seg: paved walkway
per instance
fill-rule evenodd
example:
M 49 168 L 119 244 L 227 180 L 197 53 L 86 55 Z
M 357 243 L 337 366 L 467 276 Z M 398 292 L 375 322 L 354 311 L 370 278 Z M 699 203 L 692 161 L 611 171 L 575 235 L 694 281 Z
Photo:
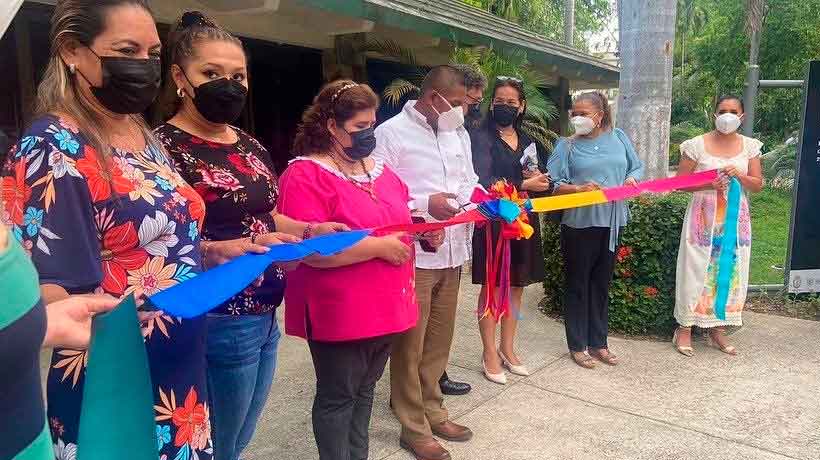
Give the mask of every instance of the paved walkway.
M 541 289 L 534 285 L 525 295 L 525 317 L 519 335 L 519 352 L 535 374 L 525 379 L 515 378 L 504 387 L 487 382 L 480 374 L 480 344 L 474 313 L 477 289 L 464 285 L 449 372 L 454 378 L 470 382 L 475 389 L 467 396 L 446 398 L 454 419 L 473 428 L 475 439 L 465 444 L 447 443 L 455 460 L 624 459 L 738 459 L 820 459 L 820 353 L 814 349 L 820 338 L 820 323 L 749 313 L 745 314 L 746 325 L 731 337 L 743 355 L 731 358 L 696 341 L 696 358 L 687 358 L 675 352 L 669 343 L 611 339 L 611 347 L 623 359 L 621 366 L 588 371 L 573 365 L 566 356 L 563 325 L 540 314 L 536 309 Z M 297 339 L 287 338 L 282 341 L 276 381 L 256 436 L 244 456 L 245 460 L 317 459 L 309 414 L 314 390 L 313 370 L 306 345 Z M 412 460 L 398 445 L 399 426 L 388 409 L 388 373 L 378 386 L 371 428 L 371 459 Z

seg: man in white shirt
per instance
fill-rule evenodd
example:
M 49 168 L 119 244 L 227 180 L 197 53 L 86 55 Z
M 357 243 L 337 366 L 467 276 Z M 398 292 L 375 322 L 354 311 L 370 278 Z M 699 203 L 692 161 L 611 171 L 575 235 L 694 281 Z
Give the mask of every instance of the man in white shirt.
M 469 242 L 471 238 L 469 226 L 461 225 L 446 229 L 445 240 L 436 252 L 426 252 L 417 243 L 416 254 L 416 293 L 420 311 L 419 320 L 416 327 L 398 337 L 394 344 L 391 359 L 391 395 L 393 408 L 402 426 L 400 445 L 421 460 L 446 460 L 451 456 L 433 436 L 452 441 L 468 441 L 472 436 L 470 429 L 450 421 L 438 382 L 447 365 L 453 334 L 462 266 L 470 257 Z M 469 135 L 464 128 L 464 105 L 467 99 L 463 73 L 449 65 L 432 68 L 424 80 L 419 101 L 408 101 L 401 113 L 376 128 L 377 146 L 373 155 L 383 159 L 410 188 L 412 214 L 429 220 L 446 220 L 456 215 L 461 207 L 467 206 L 478 179 L 473 169 Z

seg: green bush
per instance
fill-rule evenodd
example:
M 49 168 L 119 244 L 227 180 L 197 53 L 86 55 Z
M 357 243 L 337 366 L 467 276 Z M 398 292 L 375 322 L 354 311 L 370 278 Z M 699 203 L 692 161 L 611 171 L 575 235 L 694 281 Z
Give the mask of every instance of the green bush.
M 676 324 L 674 318 L 676 260 L 688 198 L 688 194 L 671 194 L 666 196 L 641 197 L 631 202 L 632 220 L 621 236 L 621 245 L 618 251 L 615 275 L 610 291 L 609 324 L 612 331 L 628 334 L 644 334 L 669 335 Z M 546 275 L 544 285 L 546 300 L 542 305 L 545 313 L 560 313 L 563 293 L 564 275 L 560 247 L 559 226 L 546 218 L 543 226 Z

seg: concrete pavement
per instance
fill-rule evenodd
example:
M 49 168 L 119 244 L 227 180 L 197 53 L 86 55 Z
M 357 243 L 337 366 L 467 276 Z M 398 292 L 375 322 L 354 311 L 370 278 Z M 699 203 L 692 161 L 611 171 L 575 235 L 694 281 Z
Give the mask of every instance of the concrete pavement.
M 470 443 L 445 443 L 455 459 L 529 460 L 554 459 L 664 459 L 820 459 L 820 354 L 813 348 L 820 338 L 820 323 L 751 313 L 744 314 L 746 325 L 731 338 L 742 354 L 733 358 L 708 347 L 701 341 L 695 341 L 696 356 L 689 359 L 675 352 L 669 343 L 611 338 L 610 347 L 623 359 L 620 366 L 589 371 L 579 368 L 567 359 L 563 325 L 538 313 L 536 306 L 542 295 L 538 285 L 526 290 L 523 322 L 519 323 L 519 354 L 534 372 L 529 378 L 512 377 L 506 387 L 490 383 L 481 376 L 480 343 L 474 314 L 477 288 L 464 284 L 449 372 L 454 378 L 472 383 L 474 389 L 468 396 L 448 397 L 446 403 L 454 419 L 471 427 L 476 435 Z M 310 411 L 314 389 L 313 369 L 305 343 L 292 337 L 281 341 L 276 381 L 253 443 L 243 455 L 244 460 L 318 459 L 312 433 Z M 399 427 L 388 407 L 388 372 L 378 385 L 371 428 L 371 459 L 413 460 L 398 444 Z

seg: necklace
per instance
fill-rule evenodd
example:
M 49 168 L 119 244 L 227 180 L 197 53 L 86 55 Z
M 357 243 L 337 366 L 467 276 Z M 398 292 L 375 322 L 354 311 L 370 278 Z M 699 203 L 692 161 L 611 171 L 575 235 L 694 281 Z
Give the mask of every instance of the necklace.
M 368 180 L 366 184 L 356 180 L 349 175 L 341 166 L 333 154 L 328 155 L 336 167 L 342 174 L 346 180 L 361 190 L 369 194 L 374 201 L 378 201 L 378 198 L 376 194 L 374 181 L 363 160 L 358 160 Z

